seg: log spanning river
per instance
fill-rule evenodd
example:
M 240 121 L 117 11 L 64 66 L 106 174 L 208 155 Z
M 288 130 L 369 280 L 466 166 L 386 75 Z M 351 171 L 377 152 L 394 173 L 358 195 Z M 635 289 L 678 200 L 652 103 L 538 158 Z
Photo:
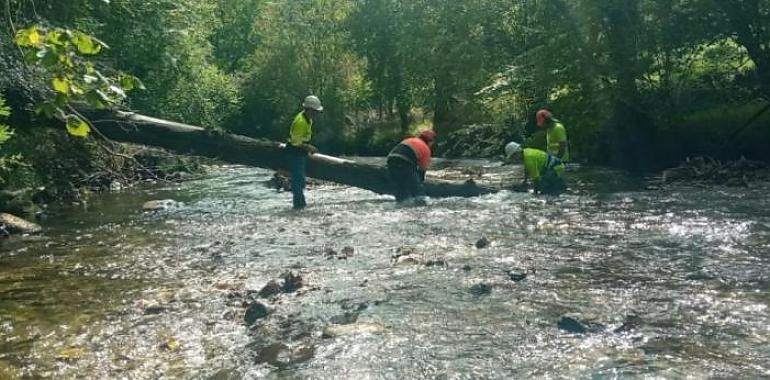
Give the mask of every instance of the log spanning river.
M 770 373 L 770 184 L 755 184 L 748 188 L 695 187 L 691 186 L 654 187 L 605 170 L 573 169 L 570 193 L 556 199 L 506 191 L 476 198 L 430 199 L 428 208 L 395 207 L 392 198 L 353 188 L 327 184 L 311 186 L 307 194 L 310 207 L 298 213 L 290 209 L 290 194 L 266 187 L 271 171 L 222 165 L 205 178 L 179 184 L 159 184 L 96 195 L 86 203 L 47 210 L 43 235 L 7 239 L 0 245 L 0 379 L 172 379 L 297 379 L 768 378 Z M 471 175 L 493 184 L 508 181 L 517 169 L 484 162 L 443 162 L 438 174 L 448 179 Z M 144 201 L 170 199 L 160 211 L 142 211 Z

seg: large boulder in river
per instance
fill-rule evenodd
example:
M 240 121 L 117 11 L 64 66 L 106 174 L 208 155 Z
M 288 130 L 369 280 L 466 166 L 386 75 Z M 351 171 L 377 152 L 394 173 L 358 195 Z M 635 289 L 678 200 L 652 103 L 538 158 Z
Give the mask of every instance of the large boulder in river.
M 39 225 L 7 213 L 0 213 L 0 231 L 9 234 L 15 233 L 28 234 L 36 234 L 42 232 L 42 227 Z

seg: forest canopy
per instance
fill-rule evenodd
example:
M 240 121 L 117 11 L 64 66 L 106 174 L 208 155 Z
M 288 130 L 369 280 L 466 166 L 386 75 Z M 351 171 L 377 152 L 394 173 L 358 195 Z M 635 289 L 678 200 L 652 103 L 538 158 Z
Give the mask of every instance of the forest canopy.
M 532 122 L 536 109 L 547 105 L 568 128 L 575 158 L 581 161 L 604 163 L 642 171 L 669 165 L 688 156 L 702 154 L 731 158 L 742 155 L 763 158 L 762 148 L 770 139 L 767 114 L 747 125 L 767 104 L 770 86 L 770 0 L 610 0 L 605 1 L 517 0 L 304 0 L 282 1 L 242 0 L 2 0 L 1 91 L 13 108 L 24 108 L 27 101 L 55 103 L 64 93 L 76 97 L 73 88 L 102 97 L 101 101 L 154 116 L 257 137 L 285 140 L 287 125 L 306 94 L 318 94 L 326 108 L 317 128 L 319 146 L 329 153 L 381 154 L 400 137 L 430 125 L 440 133 L 439 153 L 456 156 L 498 156 L 506 139 L 525 140 L 536 130 Z M 52 88 L 51 69 L 25 56 L 24 45 L 30 46 L 29 36 L 18 39 L 23 30 L 51 31 L 76 36 L 74 50 L 89 56 L 71 78 L 81 80 L 86 71 L 97 69 L 107 77 L 105 88 L 78 86 L 61 76 Z M 70 129 L 82 128 L 77 118 L 65 118 Z

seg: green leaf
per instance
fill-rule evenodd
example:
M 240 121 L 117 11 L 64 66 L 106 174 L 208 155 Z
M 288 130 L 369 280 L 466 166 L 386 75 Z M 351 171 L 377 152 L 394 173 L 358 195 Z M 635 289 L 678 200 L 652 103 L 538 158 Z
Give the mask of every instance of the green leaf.
M 58 78 L 54 78 L 52 81 L 52 86 L 55 91 L 62 94 L 68 94 L 70 90 L 70 81 L 66 79 Z
M 75 32 L 72 42 L 76 46 L 79 53 L 85 55 L 93 55 L 97 54 L 101 51 L 102 45 L 98 43 L 95 39 L 88 35 L 84 33 L 80 32 Z
M 0 116 L 5 117 L 11 116 L 10 115 L 10 108 L 5 104 L 5 100 L 1 95 L 0 98 Z
M 104 109 L 108 107 L 111 101 L 107 95 L 100 90 L 89 90 L 85 96 L 85 100 L 91 105 L 99 109 Z
M 26 29 L 22 29 L 17 32 L 14 38 L 15 43 L 19 46 L 24 47 L 39 47 L 42 43 L 43 39 L 38 30 L 37 27 L 31 27 Z
M 70 115 L 67 119 L 67 123 L 66 128 L 69 134 L 73 136 L 80 137 L 86 137 L 90 133 L 90 129 L 89 125 L 85 121 L 78 117 L 74 115 Z
M 12 137 L 14 133 L 12 129 L 5 125 L 0 125 L 0 145 L 1 145 L 7 141 Z
M 43 103 L 38 105 L 37 105 L 35 109 L 35 113 L 39 115 L 42 114 L 49 118 L 53 118 L 56 113 L 57 108 L 58 109 L 54 104 L 50 103 Z
M 60 62 L 61 58 L 60 54 L 48 48 L 43 49 L 39 50 L 37 56 L 44 66 L 50 68 L 56 65 Z
M 64 45 L 68 38 L 67 34 L 62 32 L 58 30 L 52 30 L 47 33 L 46 38 L 46 42 L 50 43 L 50 44 L 59 46 Z

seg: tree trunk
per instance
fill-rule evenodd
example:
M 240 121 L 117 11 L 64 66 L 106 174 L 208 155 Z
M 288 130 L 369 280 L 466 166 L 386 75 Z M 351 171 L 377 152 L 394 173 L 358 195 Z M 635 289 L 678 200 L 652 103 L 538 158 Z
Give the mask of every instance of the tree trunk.
M 107 113 L 90 116 L 99 131 L 108 138 L 116 141 L 161 147 L 182 154 L 189 154 L 219 159 L 229 163 L 241 164 L 277 170 L 288 170 L 290 161 L 281 144 L 271 141 L 250 138 L 238 135 L 216 133 L 202 128 L 136 114 L 119 111 L 113 114 Z M 357 187 L 381 194 L 393 194 L 387 169 L 383 166 L 360 163 L 354 161 L 318 154 L 309 156 L 307 167 L 307 176 L 314 178 Z M 432 179 L 426 179 L 425 188 L 427 195 L 433 197 L 471 197 L 496 192 L 498 189 L 476 185 L 472 180 L 462 183 Z

